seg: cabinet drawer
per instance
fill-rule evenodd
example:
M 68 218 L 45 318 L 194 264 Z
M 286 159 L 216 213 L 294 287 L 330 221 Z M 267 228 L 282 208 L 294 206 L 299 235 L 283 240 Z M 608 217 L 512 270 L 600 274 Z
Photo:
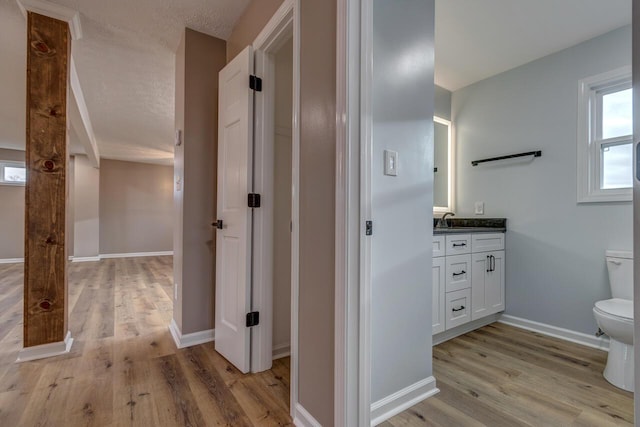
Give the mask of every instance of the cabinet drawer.
M 472 234 L 472 250 L 475 254 L 475 252 L 484 252 L 502 250 L 504 249 L 504 233 L 480 233 L 478 234 Z
M 471 254 L 467 255 L 446 256 L 446 279 L 445 284 L 446 288 L 446 292 L 451 292 L 471 287 Z
M 446 319 L 445 321 L 447 330 L 458 326 L 468 322 L 471 320 L 471 308 L 470 304 L 471 296 L 471 289 L 462 289 L 464 290 L 446 293 Z
M 446 235 L 446 256 L 455 255 L 466 254 L 471 253 L 471 235 L 467 234 L 462 235 Z
M 445 245 L 445 236 L 433 236 L 433 257 L 440 257 L 445 256 L 446 252 Z

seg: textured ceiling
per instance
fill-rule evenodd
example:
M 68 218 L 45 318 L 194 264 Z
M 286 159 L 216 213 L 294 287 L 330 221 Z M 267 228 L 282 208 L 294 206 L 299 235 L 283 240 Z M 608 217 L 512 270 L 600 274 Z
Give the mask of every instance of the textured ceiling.
M 102 157 L 136 161 L 171 163 L 173 159 L 174 85 L 175 54 L 183 29 L 187 27 L 224 39 L 228 38 L 235 23 L 250 0 L 57 0 L 53 2 L 80 11 L 84 38 L 73 43 L 73 55 L 92 124 Z M 0 146 L 24 147 L 25 76 L 25 63 L 26 23 L 14 0 L 0 0 L 0 127 Z
M 83 38 L 73 44 L 73 55 L 100 151 L 103 157 L 150 162 L 171 163 L 173 155 L 174 101 L 174 55 L 183 29 L 187 27 L 224 39 L 228 38 L 233 26 L 250 0 L 54 0 L 59 4 L 78 10 L 81 14 Z M 630 23 L 631 0 L 436 0 L 436 83 L 451 91 L 515 67 Z M 0 148 L 24 148 L 25 110 L 25 65 L 26 23 L 14 0 L 0 0 Z
M 435 75 L 436 84 L 452 91 L 577 44 L 612 30 L 631 23 L 631 0 L 436 0 Z

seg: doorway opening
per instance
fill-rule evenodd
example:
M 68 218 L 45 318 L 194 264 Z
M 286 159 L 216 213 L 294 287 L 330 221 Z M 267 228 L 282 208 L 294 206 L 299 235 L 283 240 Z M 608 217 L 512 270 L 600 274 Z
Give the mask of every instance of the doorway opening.
M 290 378 L 283 379 L 289 393 L 289 409 L 294 419 L 297 399 L 297 375 L 296 362 L 298 261 L 297 250 L 297 135 L 295 123 L 297 91 L 295 76 L 298 62 L 295 47 L 293 2 L 285 2 L 252 45 L 236 56 L 220 73 L 218 193 L 216 293 L 216 350 L 243 373 L 256 373 L 270 370 L 290 373 Z

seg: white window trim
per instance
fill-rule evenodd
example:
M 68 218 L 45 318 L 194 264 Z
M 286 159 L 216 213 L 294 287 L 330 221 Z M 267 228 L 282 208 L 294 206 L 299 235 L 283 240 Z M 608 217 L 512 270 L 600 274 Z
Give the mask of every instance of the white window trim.
M 4 181 L 4 168 L 7 166 L 11 166 L 26 167 L 25 162 L 21 161 L 0 160 L 0 185 L 17 186 L 25 186 L 25 182 Z
M 593 105 L 596 101 L 596 91 L 604 87 L 631 81 L 632 66 L 626 66 L 615 70 L 580 80 L 579 85 L 577 135 L 577 203 L 609 202 L 632 202 L 632 188 L 616 189 L 600 189 L 600 183 L 600 156 L 599 152 L 602 141 L 596 141 L 596 123 Z

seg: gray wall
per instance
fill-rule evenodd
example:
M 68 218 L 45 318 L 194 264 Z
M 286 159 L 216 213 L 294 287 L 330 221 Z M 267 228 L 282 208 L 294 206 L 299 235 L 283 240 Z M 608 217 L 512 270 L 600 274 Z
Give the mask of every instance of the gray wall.
M 457 216 L 472 216 L 474 201 L 485 201 L 485 217 L 508 217 L 508 230 L 506 240 L 506 310 L 508 314 L 589 334 L 594 333 L 597 327 L 592 313 L 593 302 L 610 297 L 604 256 L 606 249 L 632 249 L 632 207 L 630 203 L 576 204 L 576 159 L 578 80 L 631 64 L 631 27 L 626 27 L 454 92 L 452 102 L 452 112 L 457 142 Z M 543 155 L 535 160 L 505 164 L 494 163 L 471 168 L 471 160 L 525 151 L 541 148 Z
M 97 257 L 100 253 L 100 227 L 101 223 L 100 210 L 100 170 L 92 166 L 87 156 L 81 155 L 75 155 L 73 165 L 73 174 L 70 178 L 70 187 L 69 196 L 70 202 L 69 211 L 73 216 L 73 250 L 67 251 L 75 257 Z M 108 211 L 116 217 L 117 221 L 113 221 L 113 216 L 102 218 L 106 226 L 114 226 L 118 227 L 120 222 L 127 228 L 129 210 L 124 207 L 126 198 L 130 197 L 129 192 L 130 183 L 126 183 L 121 193 L 115 185 L 122 184 L 122 176 L 116 176 L 117 183 L 105 183 L 105 187 L 110 188 L 109 199 L 103 202 L 111 205 Z M 113 253 L 139 252 L 135 251 L 117 250 L 120 245 L 126 249 L 129 245 L 121 236 L 131 230 L 114 230 L 109 227 L 105 232 L 111 240 L 110 247 Z M 136 235 L 145 239 L 156 239 L 152 230 L 149 236 Z M 120 162 L 127 165 L 130 163 Z
M 100 254 L 168 251 L 172 250 L 172 232 L 173 220 L 172 197 L 172 166 L 167 166 L 101 159 L 99 186 L 100 201 L 99 205 L 100 241 Z M 82 213 L 83 200 L 76 185 L 75 201 L 76 213 Z M 76 158 L 76 180 L 81 178 L 78 158 Z M 79 249 L 78 228 L 76 234 L 76 254 Z M 84 219 L 76 218 L 76 223 Z
M 217 132 L 218 108 L 218 73 L 226 63 L 226 43 L 222 40 L 186 28 L 176 56 L 176 93 L 175 128 L 183 130 L 183 144 L 175 149 L 174 167 L 175 178 L 181 179 L 181 188 L 173 190 L 174 204 L 174 280 L 179 286 L 179 297 L 174 306 L 174 319 L 184 335 L 214 328 L 215 230 L 211 225 L 216 216 Z
M 268 22 L 283 2 L 283 0 L 252 0 L 249 4 L 241 16 L 236 23 L 231 34 L 227 40 L 227 50 L 226 54 L 227 62 L 231 60 L 246 47 L 252 44 L 256 37 Z
M 24 233 L 25 187 L 12 185 L 0 185 L 0 259 L 24 258 Z M 25 161 L 25 155 L 24 151 L 4 149 L 0 149 L 0 160 Z
M 434 108 L 435 110 L 434 115 L 447 120 L 451 120 L 451 107 L 452 93 L 446 89 L 436 85 L 435 87 L 434 100 Z
M 323 426 L 334 425 L 334 369 L 335 241 L 336 109 L 336 0 L 305 0 L 300 3 L 300 35 L 301 39 L 300 66 L 300 188 L 299 319 L 299 402 Z
M 636 179 L 633 180 L 633 228 L 634 232 L 633 241 L 633 246 L 634 254 L 640 254 L 640 182 L 638 178 L 637 166 L 634 170 Z M 633 57 L 633 81 L 634 127 L 633 131 L 637 141 L 637 135 L 640 135 L 640 83 L 640 55 L 636 54 Z M 634 319 L 640 319 L 640 256 L 634 256 Z M 637 2 L 633 2 L 633 19 L 632 23 L 633 29 L 633 46 L 640 46 L 640 4 Z M 634 327 L 634 349 L 635 353 L 634 368 L 636 373 L 640 372 L 640 352 L 640 328 Z M 640 408 L 640 393 L 634 393 L 634 400 L 635 408 Z M 636 374 L 634 384 L 636 390 L 640 390 L 640 375 Z M 634 141 L 634 145 L 637 151 L 638 143 Z
M 375 0 L 373 12 L 373 143 L 372 186 L 372 217 L 375 232 L 372 237 L 371 356 L 371 399 L 375 402 L 432 375 L 431 291 L 432 223 L 427 219 L 431 216 L 433 195 L 433 139 L 434 87 L 433 83 L 434 0 L 405 0 L 397 1 Z M 398 151 L 398 177 L 383 176 L 383 153 L 385 149 Z M 397 63 L 406 62 L 407 46 L 411 46 L 412 64 L 417 64 L 404 75 L 398 75 Z

